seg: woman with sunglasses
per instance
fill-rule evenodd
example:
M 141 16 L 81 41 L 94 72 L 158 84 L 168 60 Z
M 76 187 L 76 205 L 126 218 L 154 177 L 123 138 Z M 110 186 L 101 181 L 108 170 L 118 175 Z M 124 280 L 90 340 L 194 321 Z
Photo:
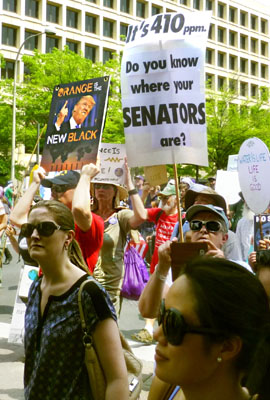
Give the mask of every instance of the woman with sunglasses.
M 215 400 L 268 400 L 270 395 L 270 313 L 268 300 L 262 285 L 254 275 L 239 265 L 227 260 L 207 257 L 196 260 L 187 264 L 180 276 L 173 284 L 161 304 L 158 322 L 159 326 L 154 335 L 157 342 L 155 358 L 156 362 L 156 377 L 153 382 L 148 399 Z
M 42 269 L 44 275 L 35 281 L 30 288 L 28 302 L 25 317 L 25 371 L 24 375 L 25 395 L 25 400 L 52 399 L 88 400 L 92 398 L 91 387 L 84 361 L 85 350 L 82 339 L 83 334 L 81 326 L 78 303 L 78 290 L 83 281 L 90 278 L 78 244 L 75 240 L 74 223 L 71 211 L 64 205 L 57 201 L 41 201 L 31 208 L 28 217 L 28 222 L 22 225 L 21 232 L 27 239 L 30 256 L 38 262 Z M 106 398 L 110 399 L 117 398 L 128 399 L 128 388 L 127 373 L 122 351 L 115 314 L 111 301 L 102 287 L 97 284 L 96 290 L 92 293 L 88 292 L 86 287 L 82 294 L 83 306 L 85 311 L 87 327 L 91 330 L 99 358 L 104 371 L 107 383 Z

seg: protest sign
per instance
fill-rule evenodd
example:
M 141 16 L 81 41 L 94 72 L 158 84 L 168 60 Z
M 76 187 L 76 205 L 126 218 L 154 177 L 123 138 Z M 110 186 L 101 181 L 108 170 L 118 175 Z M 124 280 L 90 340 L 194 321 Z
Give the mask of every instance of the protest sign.
M 255 215 L 254 218 L 254 251 L 260 250 L 259 249 L 259 241 L 263 238 L 270 240 L 270 215 L 268 214 L 261 214 L 259 215 Z M 262 236 L 261 238 L 261 234 L 262 232 Z
M 110 77 L 106 76 L 101 78 L 96 78 L 88 80 L 59 85 L 54 88 L 42 159 L 41 166 L 47 171 L 80 170 L 84 164 L 95 162 L 103 129 L 107 105 Z
M 238 154 L 236 155 L 229 155 L 228 160 L 227 167 L 227 171 L 238 171 Z
M 257 214 L 261 214 L 268 208 L 270 197 L 270 186 L 268 181 L 270 172 L 270 162 L 268 149 L 264 142 L 255 137 L 245 140 L 241 146 L 238 157 L 238 169 L 239 181 L 242 193 L 247 204 L 250 209 Z
M 205 82 L 204 71 L 205 51 L 211 12 L 188 12 L 186 13 L 170 13 L 155 15 L 135 25 L 129 25 L 126 44 L 123 54 L 121 70 L 121 90 L 127 154 L 130 166 L 150 166 L 164 164 L 184 163 L 208 166 L 205 106 Z
M 167 173 L 166 165 L 157 165 L 155 166 L 150 166 L 144 167 L 144 173 L 146 181 L 152 186 L 157 186 L 163 184 L 168 182 Z
M 125 183 L 125 161 L 126 153 L 125 144 L 119 144 L 101 143 L 99 148 L 100 164 L 100 173 L 93 178 L 91 182 L 95 182 L 104 181 L 114 183 L 122 185 Z
M 231 171 L 217 170 L 215 190 L 221 195 L 225 198 L 227 204 L 233 204 L 239 201 L 240 200 L 239 193 L 241 190 L 239 183 L 238 172 L 236 171 Z

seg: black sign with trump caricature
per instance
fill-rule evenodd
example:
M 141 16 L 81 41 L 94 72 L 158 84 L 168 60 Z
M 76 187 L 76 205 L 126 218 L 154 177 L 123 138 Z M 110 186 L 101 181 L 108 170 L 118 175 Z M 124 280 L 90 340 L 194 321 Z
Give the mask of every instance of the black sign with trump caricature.
M 57 85 L 54 89 L 45 141 L 41 165 L 47 172 L 52 171 L 73 170 L 80 170 L 83 165 L 91 162 L 95 163 L 101 138 L 105 120 L 107 106 L 110 76 L 97 78 L 65 84 Z

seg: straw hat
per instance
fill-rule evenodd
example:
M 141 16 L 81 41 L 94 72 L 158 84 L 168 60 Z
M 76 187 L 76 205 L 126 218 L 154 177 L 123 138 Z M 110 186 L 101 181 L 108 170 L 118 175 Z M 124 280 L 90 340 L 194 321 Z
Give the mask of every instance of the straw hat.
M 96 183 L 112 185 L 116 187 L 117 189 L 117 197 L 119 198 L 119 202 L 128 198 L 128 193 L 127 189 L 120 185 L 116 183 L 109 181 L 105 181 L 105 180 L 103 181 L 99 181 L 91 182 L 90 193 L 93 198 L 95 197 L 94 194 L 94 184 Z

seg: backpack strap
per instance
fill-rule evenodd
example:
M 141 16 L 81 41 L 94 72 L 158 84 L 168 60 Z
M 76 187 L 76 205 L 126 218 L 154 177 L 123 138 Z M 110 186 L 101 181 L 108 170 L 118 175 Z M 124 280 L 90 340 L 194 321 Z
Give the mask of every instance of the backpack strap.
M 164 211 L 161 209 L 157 214 L 155 220 L 155 224 L 156 226 L 159 219 L 163 213 Z

